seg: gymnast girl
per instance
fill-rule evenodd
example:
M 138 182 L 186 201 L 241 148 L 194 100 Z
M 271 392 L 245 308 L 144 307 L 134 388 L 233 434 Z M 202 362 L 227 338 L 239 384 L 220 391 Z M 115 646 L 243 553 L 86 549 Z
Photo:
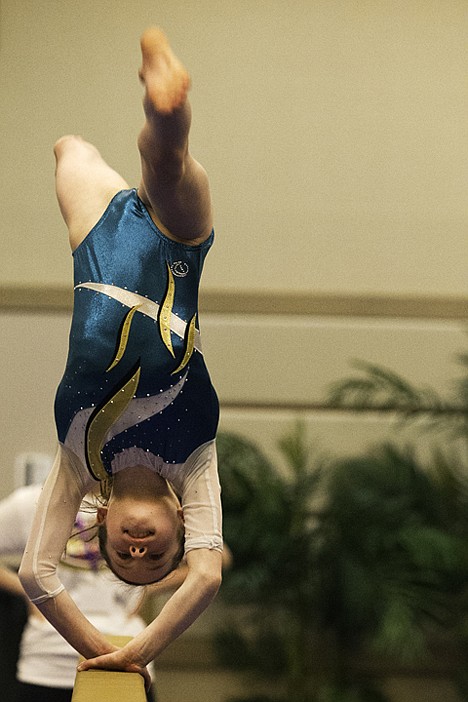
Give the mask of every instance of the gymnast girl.
M 85 659 L 78 669 L 100 668 L 138 672 L 149 682 L 146 666 L 202 614 L 220 587 L 222 558 L 221 507 L 215 444 L 219 406 L 202 354 L 198 317 L 198 290 L 204 259 L 213 241 L 211 200 L 206 172 L 188 151 L 191 112 L 188 95 L 191 80 L 160 29 L 150 27 L 141 38 L 142 64 L 139 75 L 144 87 L 143 105 L 146 119 L 138 140 L 143 175 L 138 189 L 131 189 L 122 177 L 106 164 L 95 147 L 76 136 L 64 136 L 55 144 L 57 197 L 68 231 L 74 262 L 74 307 L 66 368 L 56 395 L 55 414 L 59 444 L 55 463 L 43 489 L 19 573 L 26 594 L 60 633 Z M 145 585 L 169 578 L 185 552 L 187 577 L 147 628 L 121 649 L 112 645 L 87 620 L 59 581 L 56 571 L 84 494 L 101 489 L 105 502 L 97 509 L 102 553 L 115 575 L 128 584 Z

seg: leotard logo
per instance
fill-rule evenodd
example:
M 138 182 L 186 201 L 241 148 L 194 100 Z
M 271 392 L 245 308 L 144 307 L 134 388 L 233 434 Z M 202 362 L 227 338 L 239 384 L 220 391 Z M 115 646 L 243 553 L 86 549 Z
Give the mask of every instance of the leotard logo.
M 170 266 L 172 273 L 177 277 L 186 277 L 189 271 L 189 267 L 187 263 L 183 261 L 175 261 Z

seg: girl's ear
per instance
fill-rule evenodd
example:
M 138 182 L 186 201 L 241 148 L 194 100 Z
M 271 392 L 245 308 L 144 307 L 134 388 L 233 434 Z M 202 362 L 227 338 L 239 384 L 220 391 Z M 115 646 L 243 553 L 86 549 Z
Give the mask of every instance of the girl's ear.
M 104 523 L 106 519 L 108 510 L 107 507 L 103 507 L 101 506 L 97 508 L 97 523 L 100 525 Z

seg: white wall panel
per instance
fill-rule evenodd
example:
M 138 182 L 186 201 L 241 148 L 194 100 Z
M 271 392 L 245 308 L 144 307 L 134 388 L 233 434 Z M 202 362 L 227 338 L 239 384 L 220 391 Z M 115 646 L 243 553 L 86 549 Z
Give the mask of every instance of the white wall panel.
M 222 399 L 229 403 L 282 403 L 293 406 L 297 404 L 314 405 L 324 400 L 330 383 L 352 374 L 350 360 L 359 359 L 389 367 L 416 383 L 429 385 L 443 392 L 450 392 L 452 380 L 461 373 L 455 361 L 459 353 L 466 351 L 467 335 L 461 323 L 450 322 L 388 319 L 384 320 L 297 317 L 211 315 L 202 317 L 204 351 L 216 386 Z

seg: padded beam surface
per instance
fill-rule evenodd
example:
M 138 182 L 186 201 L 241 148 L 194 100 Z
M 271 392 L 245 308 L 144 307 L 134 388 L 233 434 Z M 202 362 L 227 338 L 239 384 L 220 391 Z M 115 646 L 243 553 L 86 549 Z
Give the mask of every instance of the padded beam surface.
M 137 673 L 133 673 L 99 670 L 95 669 L 76 673 L 72 702 L 145 702 L 146 698 L 143 677 Z M 122 646 L 130 639 L 126 637 L 106 637 L 117 646 Z

